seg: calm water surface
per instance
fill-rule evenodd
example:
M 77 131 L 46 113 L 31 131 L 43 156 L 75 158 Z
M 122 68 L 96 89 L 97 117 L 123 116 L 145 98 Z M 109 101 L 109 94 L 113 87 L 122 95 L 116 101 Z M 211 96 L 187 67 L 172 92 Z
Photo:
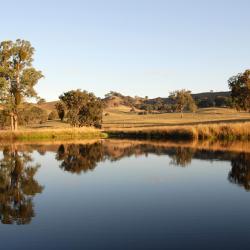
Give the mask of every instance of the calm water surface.
M 1 249 L 249 249 L 250 243 L 250 166 L 250 153 L 233 147 L 215 147 L 210 149 L 185 145 L 129 141 L 114 141 L 110 140 L 76 144 L 30 145 L 2 145 L 0 149 L 0 231 Z

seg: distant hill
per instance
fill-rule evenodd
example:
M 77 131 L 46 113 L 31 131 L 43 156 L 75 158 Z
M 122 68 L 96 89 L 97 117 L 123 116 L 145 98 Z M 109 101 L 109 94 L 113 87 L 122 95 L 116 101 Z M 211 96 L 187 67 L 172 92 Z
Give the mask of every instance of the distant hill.
M 45 102 L 40 104 L 37 104 L 37 106 L 47 111 L 48 112 L 52 112 L 50 111 L 55 110 L 55 104 L 59 101 L 53 101 L 49 102 Z
M 120 107 L 126 107 L 130 108 L 134 107 L 138 109 L 144 109 L 143 105 L 154 105 L 158 103 L 168 104 L 172 103 L 168 97 L 164 97 L 150 98 L 152 99 L 141 97 L 137 97 L 125 96 L 117 92 L 110 92 L 102 99 L 104 104 L 105 109 Z M 230 96 L 230 92 L 228 91 L 224 91 L 220 92 L 204 92 L 200 93 L 192 94 L 192 96 L 197 103 L 205 100 L 208 104 L 207 107 L 214 106 L 215 101 L 217 97 L 229 98 Z M 47 111 L 48 112 L 52 112 L 50 111 L 55 110 L 55 104 L 59 101 L 50 101 L 52 102 L 47 102 L 39 104 L 37 104 L 37 106 Z
M 142 104 L 145 99 L 146 98 L 138 97 L 125 96 L 117 92 L 112 92 L 111 90 L 111 92 L 107 94 L 103 100 L 104 105 L 108 108 L 121 106 L 127 106 L 132 107 Z
M 193 98 L 197 97 L 198 98 L 203 98 L 207 97 L 210 98 L 214 98 L 218 96 L 221 96 L 230 97 L 231 93 L 230 91 L 224 91 L 220 92 L 204 92 L 200 93 L 192 94 Z
M 231 96 L 231 92 L 229 91 L 225 91 L 223 92 L 206 92 L 194 94 L 192 94 L 192 97 L 195 99 L 201 99 L 206 98 L 210 99 L 215 100 L 216 97 L 229 97 Z
M 191 94 L 192 96 L 195 100 L 200 99 L 207 99 L 212 100 L 214 101 L 216 97 L 230 97 L 231 93 L 230 91 L 224 91 L 220 92 L 205 92 L 193 94 Z M 148 102 L 151 103 L 161 100 L 162 100 L 166 103 L 168 103 L 170 102 L 168 97 L 158 97 L 156 98 L 148 99 Z

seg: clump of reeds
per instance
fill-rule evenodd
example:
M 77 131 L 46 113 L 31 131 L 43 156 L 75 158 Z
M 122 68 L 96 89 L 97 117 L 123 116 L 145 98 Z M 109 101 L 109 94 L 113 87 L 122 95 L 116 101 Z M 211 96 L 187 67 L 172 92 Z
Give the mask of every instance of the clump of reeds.
M 199 139 L 212 139 L 233 140 L 250 140 L 250 123 L 227 123 L 229 124 L 224 123 L 226 124 L 221 124 L 203 125 L 199 125 L 196 127 Z
M 207 139 L 222 140 L 250 140 L 250 123 L 226 123 L 224 124 L 207 124 L 192 126 L 177 126 L 161 128 L 141 129 L 133 129 L 123 130 L 107 131 L 109 137 L 123 138 L 142 139 L 156 139 L 179 140 L 203 140 Z

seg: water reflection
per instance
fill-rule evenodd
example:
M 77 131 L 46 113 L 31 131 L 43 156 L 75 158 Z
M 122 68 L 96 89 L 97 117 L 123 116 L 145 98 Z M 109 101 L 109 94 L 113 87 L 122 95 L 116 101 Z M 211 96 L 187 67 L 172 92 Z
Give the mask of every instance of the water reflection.
M 231 164 L 232 168 L 230 172 L 228 177 L 229 181 L 243 187 L 247 190 L 250 190 L 250 154 L 242 153 L 240 153 L 231 160 Z
M 95 144 L 90 144 L 82 145 L 84 144 L 77 145 L 73 144 L 67 145 L 60 145 L 57 150 L 56 159 L 61 162 L 59 166 L 64 170 L 69 172 L 74 173 L 80 174 L 82 172 L 86 172 L 90 170 L 92 170 L 96 167 L 97 163 L 103 159 L 103 148 L 101 143 L 93 143 Z
M 6 147 L 3 150 L 3 156 L 0 162 L 0 219 L 3 224 L 28 224 L 35 215 L 34 211 L 33 198 L 35 195 L 42 192 L 43 188 L 34 178 L 40 165 L 31 165 L 33 160 L 28 152 L 18 152 L 17 148 Z
M 228 174 L 228 179 L 231 183 L 236 184 L 248 191 L 250 187 L 250 145 L 236 144 L 197 145 L 147 142 L 138 141 L 103 140 L 105 141 L 97 141 L 90 143 L 69 144 L 67 143 L 51 145 L 16 145 L 14 144 L 1 148 L 2 154 L 0 161 L 0 219 L 3 224 L 29 224 L 35 215 L 33 198 L 44 190 L 35 177 L 40 166 L 35 164 L 31 156 L 34 152 L 38 152 L 43 158 L 49 152 L 53 153 L 53 158 L 57 161 L 60 169 L 73 174 L 87 173 L 88 171 L 92 171 L 97 167 L 99 162 L 106 161 L 114 162 L 124 158 L 134 156 L 134 157 L 154 155 L 167 155 L 170 159 L 170 165 L 184 167 L 191 165 L 193 159 L 206 160 L 227 161 L 231 162 L 231 168 Z
M 245 190 L 250 190 L 250 152 L 230 151 L 232 145 L 228 145 L 223 151 L 224 144 L 222 148 L 217 147 L 213 150 L 204 148 L 184 146 L 168 145 L 169 144 L 162 145 L 145 142 L 111 141 L 105 141 L 103 142 L 98 142 L 91 144 L 78 144 L 60 145 L 57 150 L 56 158 L 60 163 L 59 167 L 65 171 L 79 174 L 82 172 L 86 172 L 90 170 L 94 170 L 98 163 L 105 160 L 114 161 L 118 161 L 125 157 L 137 156 L 137 157 L 142 155 L 147 156 L 150 154 L 161 155 L 167 155 L 171 159 L 170 164 L 177 166 L 186 167 L 190 165 L 193 159 L 230 161 L 232 168 L 229 173 L 228 178 L 229 181 L 245 188 Z
M 174 150 L 174 153 L 169 156 L 172 158 L 171 164 L 172 163 L 174 165 L 184 167 L 190 164 L 191 164 L 192 159 L 194 156 L 194 149 L 190 148 L 178 147 Z

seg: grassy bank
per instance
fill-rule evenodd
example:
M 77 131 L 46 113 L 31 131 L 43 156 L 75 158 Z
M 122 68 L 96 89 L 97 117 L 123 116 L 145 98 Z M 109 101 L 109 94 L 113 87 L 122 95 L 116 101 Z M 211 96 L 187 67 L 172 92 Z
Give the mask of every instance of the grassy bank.
M 250 140 L 250 123 L 236 123 L 214 124 L 206 124 L 191 126 L 177 126 L 167 127 L 151 128 L 129 129 L 121 129 L 111 130 L 107 131 L 108 136 L 111 138 L 150 139 L 167 140 Z
M 185 125 L 172 126 L 143 128 L 119 128 L 103 131 L 92 128 L 64 128 L 52 129 L 54 128 L 44 129 L 39 128 L 33 129 L 21 129 L 18 131 L 14 132 L 7 130 L 0 131 L 0 141 L 4 141 L 8 140 L 15 141 L 36 141 L 45 140 L 49 141 L 62 140 L 78 140 L 89 139 L 112 138 L 142 139 L 161 140 L 231 140 L 229 141 L 238 140 L 250 140 L 250 122 L 244 122 L 240 123 L 223 123 L 215 124 Z
M 38 140 L 62 140 L 83 139 L 91 139 L 104 138 L 107 136 L 102 131 L 92 128 L 64 128 L 60 129 L 36 129 L 20 130 L 13 132 L 8 130 L 4 130 L 0 131 L 0 140 L 21 140 L 25 141 Z

